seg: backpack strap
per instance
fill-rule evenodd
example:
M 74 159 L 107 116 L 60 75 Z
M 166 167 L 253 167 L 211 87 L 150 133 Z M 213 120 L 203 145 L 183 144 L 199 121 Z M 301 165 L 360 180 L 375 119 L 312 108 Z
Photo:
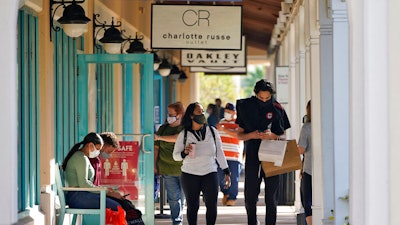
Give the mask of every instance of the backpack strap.
M 186 146 L 187 136 L 187 129 L 184 129 L 184 138 L 183 142 L 184 148 Z
M 184 147 L 186 145 L 187 137 L 187 129 L 184 129 L 184 138 L 183 143 Z M 212 135 L 214 139 L 214 140 L 216 146 L 216 140 L 214 131 L 212 127 L 211 126 L 210 124 L 209 127 L 211 131 Z
M 211 131 L 212 135 L 214 139 L 214 140 L 216 146 L 216 140 L 214 131 L 211 125 L 209 125 L 209 127 Z
M 214 131 L 212 127 L 211 126 L 210 124 L 209 127 L 213 136 L 214 140 L 215 147 L 217 148 L 216 140 Z M 216 155 L 217 157 L 217 152 L 218 152 L 216 149 Z

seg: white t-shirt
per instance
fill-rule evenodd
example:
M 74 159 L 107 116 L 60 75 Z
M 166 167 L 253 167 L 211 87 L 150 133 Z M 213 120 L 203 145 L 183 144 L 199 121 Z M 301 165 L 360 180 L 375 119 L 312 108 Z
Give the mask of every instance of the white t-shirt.
M 175 143 L 173 154 L 174 160 L 179 161 L 183 160 L 183 164 L 181 170 L 186 173 L 196 175 L 202 176 L 208 174 L 212 172 L 217 172 L 217 166 L 216 160 L 220 166 L 222 170 L 228 168 L 227 162 L 222 149 L 222 144 L 221 139 L 216 129 L 207 125 L 204 126 L 207 126 L 204 140 L 198 141 L 192 132 L 187 131 L 187 136 L 186 145 L 192 143 L 196 143 L 195 157 L 193 158 L 188 155 L 184 158 L 182 158 L 181 153 L 185 148 L 183 141 L 184 141 L 184 134 L 185 130 L 182 130 L 179 134 Z M 213 136 L 210 129 L 213 129 L 215 136 L 215 142 Z

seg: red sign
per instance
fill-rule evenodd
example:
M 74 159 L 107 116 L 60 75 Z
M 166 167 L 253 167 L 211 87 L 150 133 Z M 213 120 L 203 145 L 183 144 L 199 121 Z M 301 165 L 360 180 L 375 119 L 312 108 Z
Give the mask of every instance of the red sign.
M 138 191 L 135 185 L 137 179 L 138 167 L 139 145 L 138 141 L 120 141 L 120 148 L 111 154 L 111 157 L 107 159 L 101 159 L 102 163 L 101 183 L 107 186 L 115 186 L 122 195 L 130 194 L 125 198 L 132 200 L 138 200 Z

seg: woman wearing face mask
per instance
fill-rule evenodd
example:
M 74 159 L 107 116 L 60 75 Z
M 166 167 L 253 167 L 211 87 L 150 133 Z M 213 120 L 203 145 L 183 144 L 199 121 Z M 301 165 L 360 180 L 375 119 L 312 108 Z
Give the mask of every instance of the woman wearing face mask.
M 171 215 L 172 225 L 182 225 L 183 216 L 184 196 L 182 191 L 180 179 L 182 162 L 174 161 L 172 155 L 176 139 L 183 128 L 180 124 L 184 113 L 184 108 L 181 102 L 176 102 L 168 105 L 168 116 L 166 122 L 158 130 L 155 135 L 154 156 L 154 163 L 155 167 L 154 170 L 155 174 L 162 176 L 165 186 L 167 194 L 167 199 L 170 207 Z
M 230 173 L 224 153 L 221 147 L 221 139 L 217 131 L 214 127 L 207 125 L 203 107 L 200 103 L 196 102 L 190 104 L 187 108 L 186 112 L 182 119 L 182 123 L 184 130 L 180 132 L 175 144 L 173 154 L 174 161 L 183 161 L 181 180 L 183 189 L 187 202 L 187 219 L 189 225 L 197 225 L 197 218 L 200 201 L 200 194 L 202 192 L 206 208 L 206 225 L 214 225 L 216 221 L 217 211 L 217 201 L 219 185 L 217 170 L 217 162 L 224 172 L 225 176 L 225 188 L 230 187 Z
M 90 163 L 89 158 L 95 158 L 100 154 L 100 150 L 103 146 L 104 142 L 100 135 L 92 132 L 85 136 L 84 140 L 74 145 L 67 155 L 62 165 L 62 168 L 65 172 L 65 177 L 66 185 L 70 187 L 81 187 L 85 188 L 98 187 L 92 183 L 95 171 Z M 100 208 L 100 194 L 92 192 L 83 192 L 69 191 L 66 196 L 66 203 L 72 208 Z M 108 197 L 106 199 L 106 207 L 111 209 L 117 212 L 119 204 L 115 201 Z M 114 193 L 108 192 L 107 195 L 115 198 Z

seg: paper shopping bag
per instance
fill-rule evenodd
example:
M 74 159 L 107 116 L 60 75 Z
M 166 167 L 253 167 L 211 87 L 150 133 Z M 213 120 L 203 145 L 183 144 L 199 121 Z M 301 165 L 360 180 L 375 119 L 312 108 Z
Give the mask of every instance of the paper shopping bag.
M 298 152 L 296 140 L 288 140 L 287 142 L 286 149 L 282 166 L 275 166 L 273 162 L 268 162 L 262 161 L 261 164 L 266 177 L 269 177 L 294 171 L 300 169 L 301 169 L 302 165 L 299 152 Z
M 287 144 L 287 140 L 262 140 L 259 148 L 258 155 L 260 161 L 273 162 L 275 166 L 281 166 L 283 162 L 284 157 Z

